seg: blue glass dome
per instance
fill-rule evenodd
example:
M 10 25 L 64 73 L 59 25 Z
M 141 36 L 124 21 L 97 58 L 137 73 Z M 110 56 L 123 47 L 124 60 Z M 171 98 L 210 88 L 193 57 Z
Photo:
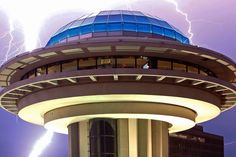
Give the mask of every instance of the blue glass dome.
M 189 39 L 185 36 L 176 28 L 165 21 L 159 18 L 143 13 L 139 11 L 115 10 L 109 11 L 102 11 L 97 14 L 92 14 L 85 16 L 80 17 L 79 19 L 75 20 L 64 26 L 59 29 L 51 38 L 48 42 L 46 46 L 50 46 L 64 41 L 73 37 L 84 38 L 88 37 L 121 35 L 130 36 L 128 35 L 137 36 L 143 36 L 157 38 L 161 38 L 179 41 L 184 44 L 190 44 Z

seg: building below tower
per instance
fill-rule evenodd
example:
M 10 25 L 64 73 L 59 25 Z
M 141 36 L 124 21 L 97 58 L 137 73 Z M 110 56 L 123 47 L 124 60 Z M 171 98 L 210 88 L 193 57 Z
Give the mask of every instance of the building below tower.
M 224 140 L 222 136 L 212 134 L 204 132 L 202 126 L 197 126 L 187 131 L 186 131 L 173 134 L 170 134 L 169 139 L 169 156 L 172 157 L 224 157 Z

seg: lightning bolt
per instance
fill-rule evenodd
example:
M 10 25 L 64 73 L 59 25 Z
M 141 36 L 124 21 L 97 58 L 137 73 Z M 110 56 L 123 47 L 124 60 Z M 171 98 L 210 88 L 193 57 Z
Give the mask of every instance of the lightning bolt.
M 13 41 L 13 35 L 12 34 L 14 30 L 13 21 L 10 17 L 9 20 L 9 33 L 8 34 L 10 38 L 9 43 L 8 41 L 8 46 L 5 57 L 5 61 L 9 60 L 8 59 L 8 56 L 11 50 Z
M 180 9 L 179 6 L 178 2 L 175 0 L 163 0 L 170 3 L 174 5 L 176 10 L 176 12 L 177 12 L 185 17 L 186 22 L 188 23 L 188 31 L 190 43 L 194 43 L 192 41 L 192 39 L 194 35 L 194 33 L 192 31 L 192 23 L 190 19 L 189 20 L 189 15 Z
M 53 132 L 49 131 L 48 131 L 39 139 L 38 140 L 35 144 L 32 151 L 31 152 L 29 156 L 30 157 L 38 157 L 42 152 L 50 143 L 52 139 L 53 135 Z
M 5 32 L 0 35 L 0 39 L 4 39 L 6 40 L 7 38 L 8 42 L 7 40 L 7 44 L 4 48 L 3 46 L 2 52 L 3 51 L 5 52 L 5 56 L 0 61 L 0 66 L 9 59 L 15 56 L 24 51 L 24 43 L 14 41 L 14 33 L 16 30 L 15 25 L 14 27 L 14 22 L 13 18 L 8 17 L 10 18 L 8 18 L 9 30 Z

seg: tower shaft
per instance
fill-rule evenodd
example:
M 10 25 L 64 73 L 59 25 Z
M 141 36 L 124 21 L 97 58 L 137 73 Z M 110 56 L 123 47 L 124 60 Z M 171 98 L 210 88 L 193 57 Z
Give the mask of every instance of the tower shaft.
M 74 123 L 68 126 L 69 148 L 69 157 L 168 157 L 168 130 L 169 124 L 165 122 L 155 120 L 137 119 L 100 119 L 96 118 L 98 119 L 87 120 Z

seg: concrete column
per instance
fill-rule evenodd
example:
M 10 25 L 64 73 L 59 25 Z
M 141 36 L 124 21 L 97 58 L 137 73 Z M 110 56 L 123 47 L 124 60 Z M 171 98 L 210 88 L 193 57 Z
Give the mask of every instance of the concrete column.
M 118 157 L 129 157 L 129 136 L 128 123 L 128 119 L 118 119 L 117 122 L 117 149 Z
M 148 120 L 140 119 L 138 121 L 138 156 L 141 157 L 147 157 L 148 153 Z
M 169 152 L 168 151 L 168 127 L 169 127 L 168 123 L 159 121 L 154 121 L 153 119 L 151 123 L 152 129 L 152 157 L 168 157 Z
M 89 157 L 89 125 L 88 121 L 81 121 L 83 122 L 74 123 L 69 125 L 68 128 L 68 137 L 69 153 L 69 157 Z
M 79 141 L 80 157 L 89 157 L 89 148 L 90 150 L 89 145 L 89 124 L 88 120 L 84 121 L 79 122 Z
M 138 157 L 138 145 L 137 141 L 138 143 L 137 126 L 137 119 L 130 119 L 128 120 L 129 128 L 129 157 Z
M 151 125 L 151 120 L 139 119 L 138 122 L 138 157 L 152 157 L 152 142 Z
M 70 124 L 68 127 L 68 143 L 69 149 L 68 148 L 69 152 L 68 150 L 69 154 L 69 157 L 80 157 L 79 146 L 80 148 L 79 139 L 79 123 L 72 123 L 74 124 Z

